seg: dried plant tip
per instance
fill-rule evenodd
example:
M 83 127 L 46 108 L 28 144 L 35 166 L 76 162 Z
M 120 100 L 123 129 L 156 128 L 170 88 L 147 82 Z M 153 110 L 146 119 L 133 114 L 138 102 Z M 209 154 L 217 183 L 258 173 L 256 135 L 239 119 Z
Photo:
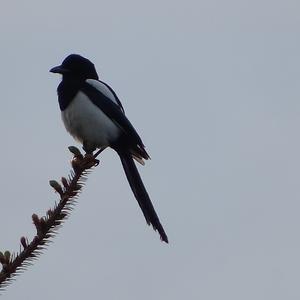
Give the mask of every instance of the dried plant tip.
M 0 263 L 3 264 L 6 262 L 4 254 L 0 251 Z
M 32 220 L 34 224 L 37 229 L 40 228 L 40 219 L 37 214 L 33 214 L 32 216 Z
M 63 191 L 61 186 L 58 182 L 54 180 L 50 180 L 49 183 L 52 188 L 61 195 L 63 194 Z
M 72 159 L 71 163 L 72 167 L 75 172 L 75 173 L 81 170 L 82 168 L 81 163 L 78 159 L 74 158 L 75 159 Z
M 78 157 L 79 158 L 83 158 L 83 156 L 78 148 L 74 146 L 69 146 L 68 148 L 71 153 L 75 155 L 74 156 Z
M 9 252 L 8 250 L 4 252 L 4 256 L 6 261 L 9 262 L 10 260 L 11 255 L 10 250 Z
M 53 214 L 52 208 L 51 210 L 50 208 L 47 212 L 48 217 L 51 217 Z
M 26 239 L 23 235 L 20 239 L 20 242 L 24 249 L 26 249 L 28 246 Z
M 66 178 L 64 176 L 63 178 L 62 176 L 61 181 L 63 185 L 66 189 L 69 187 L 69 184 Z

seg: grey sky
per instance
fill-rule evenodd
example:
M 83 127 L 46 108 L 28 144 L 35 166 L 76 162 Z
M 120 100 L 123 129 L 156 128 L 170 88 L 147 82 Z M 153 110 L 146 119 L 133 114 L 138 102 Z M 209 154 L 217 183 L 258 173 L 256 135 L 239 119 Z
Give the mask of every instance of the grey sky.
M 52 244 L 39 260 L 13 283 L 2 297 L 6 299 L 35 298 L 52 299 L 56 297 L 71 299 L 149 299 L 230 300 L 299 299 L 300 241 L 299 199 L 300 163 L 299 113 L 300 75 L 300 34 L 299 1 L 220 1 L 97 1 L 3 1 L 0 14 L 1 53 L 0 60 L 1 99 L 0 126 L 2 132 L 1 163 L 1 226 L 0 249 L 18 250 L 21 235 L 33 237 L 32 212 L 43 215 L 57 198 L 48 185 L 48 181 L 68 174 L 70 157 L 66 146 L 76 144 L 63 128 L 57 103 L 56 88 L 60 79 L 47 71 L 70 53 L 79 53 L 93 60 L 102 79 L 112 85 L 122 102 L 128 117 L 141 135 L 152 158 L 140 171 L 170 240 L 170 246 L 161 243 L 157 234 L 147 226 L 127 183 L 117 156 L 109 149 L 102 154 L 101 165 L 91 175 L 74 211 Z

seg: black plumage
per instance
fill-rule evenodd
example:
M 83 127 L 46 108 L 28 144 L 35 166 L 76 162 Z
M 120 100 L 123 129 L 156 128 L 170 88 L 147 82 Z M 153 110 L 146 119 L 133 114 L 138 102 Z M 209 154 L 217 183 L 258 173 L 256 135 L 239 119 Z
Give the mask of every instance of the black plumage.
M 162 240 L 168 242 L 167 236 L 162 226 L 143 183 L 133 159 L 142 162 L 150 158 L 140 137 L 135 129 L 125 115 L 124 110 L 120 101 L 116 94 L 110 86 L 102 81 L 100 81 L 94 65 L 88 59 L 76 54 L 71 54 L 65 59 L 61 65 L 53 68 L 50 71 L 54 73 L 59 73 L 63 75 L 62 80 L 57 89 L 59 104 L 64 122 L 67 129 L 71 134 L 83 144 L 85 148 L 92 151 L 98 148 L 103 148 L 110 147 L 118 153 L 127 178 L 134 195 L 141 209 L 148 224 L 158 231 Z

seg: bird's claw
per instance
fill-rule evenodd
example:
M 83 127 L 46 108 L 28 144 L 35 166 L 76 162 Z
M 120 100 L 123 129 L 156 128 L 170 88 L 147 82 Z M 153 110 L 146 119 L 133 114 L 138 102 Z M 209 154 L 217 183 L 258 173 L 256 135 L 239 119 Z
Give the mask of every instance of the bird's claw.
M 78 155 L 74 155 L 74 156 L 71 163 L 74 170 L 77 171 L 89 169 L 95 166 L 98 166 L 99 164 L 99 160 L 95 158 L 92 154 L 85 154 L 84 156 L 80 157 Z
M 92 167 L 94 166 L 98 166 L 100 161 L 93 156 L 93 154 L 88 153 L 86 154 L 85 155 L 82 160 L 82 166 L 87 169 Z

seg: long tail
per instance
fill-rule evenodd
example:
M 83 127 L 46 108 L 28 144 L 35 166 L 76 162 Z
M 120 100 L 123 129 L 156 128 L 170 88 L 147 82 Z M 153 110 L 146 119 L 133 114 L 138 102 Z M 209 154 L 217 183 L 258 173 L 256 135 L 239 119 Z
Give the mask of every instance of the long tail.
M 154 229 L 158 231 L 160 235 L 161 240 L 168 243 L 168 238 L 164 230 L 156 213 L 152 203 L 143 183 L 136 166 L 130 153 L 126 151 L 117 151 L 119 155 L 127 178 L 134 195 L 143 213 L 147 223 L 152 225 Z

